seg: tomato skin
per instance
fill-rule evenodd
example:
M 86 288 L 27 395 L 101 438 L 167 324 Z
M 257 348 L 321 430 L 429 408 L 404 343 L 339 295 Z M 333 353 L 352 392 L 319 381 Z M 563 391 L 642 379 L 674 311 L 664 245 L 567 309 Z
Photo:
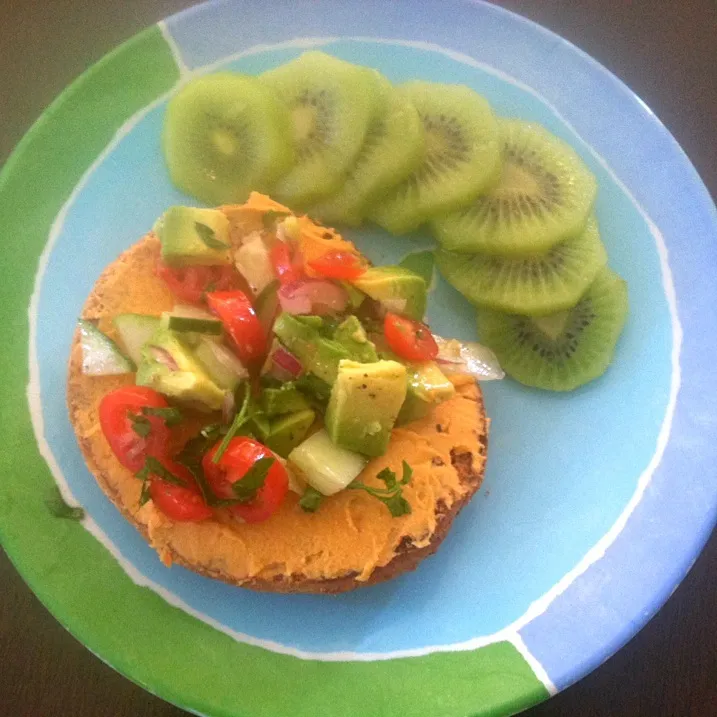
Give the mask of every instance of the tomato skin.
M 327 278 L 342 280 L 354 280 L 366 272 L 366 266 L 360 257 L 353 253 L 344 251 L 330 251 L 315 259 L 308 262 L 308 266 L 317 273 Z
M 235 287 L 237 279 L 235 269 L 229 265 L 207 266 L 193 265 L 185 267 L 170 267 L 159 258 L 156 268 L 156 273 L 167 285 L 170 290 L 177 298 L 190 303 L 200 303 L 208 288 L 219 290 L 229 290 Z
M 103 396 L 99 406 L 99 418 L 101 428 L 114 454 L 122 465 L 135 473 L 143 467 L 147 456 L 160 457 L 166 454 L 171 432 L 159 416 L 145 416 L 151 427 L 147 436 L 143 437 L 134 432 L 129 414 L 141 415 L 141 408 L 146 407 L 164 408 L 168 406 L 166 399 L 159 393 L 149 388 L 138 386 L 124 386 Z
M 240 358 L 245 364 L 255 363 L 262 358 L 266 350 L 267 338 L 266 332 L 246 295 L 241 291 L 212 292 L 205 295 L 210 308 L 222 321 L 236 348 Z
M 438 346 L 428 326 L 424 324 L 393 313 L 387 312 L 384 321 L 384 334 L 391 350 L 400 357 L 408 361 L 427 361 L 435 359 L 439 352 Z
M 288 490 L 288 475 L 286 470 L 270 449 L 249 437 L 237 437 L 231 440 L 227 449 L 216 465 L 212 460 L 221 442 L 217 443 L 203 458 L 202 466 L 208 483 L 219 499 L 230 499 L 235 497 L 232 487 L 234 483 L 242 479 L 250 468 L 262 457 L 272 457 L 276 460 L 267 473 L 264 484 L 258 491 L 255 499 L 248 503 L 231 505 L 228 509 L 246 522 L 259 522 L 267 519 L 278 509 L 285 497 Z
M 271 248 L 270 253 L 271 262 L 278 279 L 283 284 L 287 284 L 302 278 L 302 270 L 293 263 L 290 250 L 286 243 L 277 240 Z
M 166 458 L 161 461 L 168 470 L 185 482 L 187 486 L 179 486 L 154 476 L 149 477 L 150 482 L 149 491 L 153 502 L 162 513 L 171 519 L 178 522 L 197 522 L 212 517 L 213 512 L 205 503 L 203 498 L 190 471 L 184 466 Z

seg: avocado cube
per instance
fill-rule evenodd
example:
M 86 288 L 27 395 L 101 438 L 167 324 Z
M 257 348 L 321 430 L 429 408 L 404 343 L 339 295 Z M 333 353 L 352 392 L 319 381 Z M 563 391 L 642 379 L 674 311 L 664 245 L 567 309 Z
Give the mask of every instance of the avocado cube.
M 375 346 L 368 338 L 364 327 L 356 316 L 350 315 L 337 327 L 333 335 L 333 340 L 345 347 L 350 352 L 351 358 L 361 362 L 369 363 L 378 361 L 378 357 Z
M 218 387 L 209 377 L 188 347 L 176 333 L 168 329 L 160 328 L 145 345 L 142 350 L 142 356 L 136 376 L 137 385 L 147 386 L 174 399 L 189 403 L 200 410 L 213 411 L 221 409 L 227 392 Z
M 268 435 L 264 442 L 268 447 L 282 457 L 286 458 L 293 449 L 302 442 L 315 419 L 316 415 L 312 409 L 304 409 L 271 421 Z
M 427 285 L 423 277 L 404 267 L 391 265 L 370 268 L 352 282 L 356 287 L 375 300 L 379 301 L 387 311 L 407 316 L 415 320 L 421 321 L 425 313 L 427 301 Z
M 455 393 L 455 387 L 440 369 L 435 362 L 431 361 L 409 365 L 408 370 L 408 382 L 406 398 L 402 406 L 396 424 L 401 425 L 425 417 L 435 405 L 452 397 Z
M 349 360 L 343 360 L 339 363 L 336 381 L 333 386 L 325 418 L 327 431 L 332 441 L 341 447 L 370 456 L 378 456 L 386 452 L 393 427 L 406 396 L 407 388 L 407 371 L 404 365 L 395 361 L 381 360 L 371 363 L 360 363 Z
M 270 417 L 302 410 L 310 408 L 310 404 L 304 395 L 298 390 L 293 382 L 288 382 L 278 388 L 266 388 L 262 391 L 261 400 L 263 410 L 266 415 Z
M 171 206 L 155 224 L 154 229 L 160 240 L 162 249 L 162 258 L 165 263 L 174 267 L 180 267 L 188 265 L 227 265 L 232 263 L 229 236 L 229 221 L 222 211 L 214 209 L 204 209 L 182 206 Z

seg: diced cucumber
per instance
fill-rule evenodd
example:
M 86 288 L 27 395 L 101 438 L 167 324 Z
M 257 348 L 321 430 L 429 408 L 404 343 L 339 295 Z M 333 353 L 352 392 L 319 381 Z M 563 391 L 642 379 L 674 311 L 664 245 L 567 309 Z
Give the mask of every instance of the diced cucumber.
M 167 321 L 167 327 L 171 330 L 183 332 L 191 332 L 217 336 L 222 334 L 223 326 L 221 321 L 212 318 L 208 319 L 174 315 L 170 314 Z
M 232 351 L 223 345 L 206 337 L 202 336 L 194 349 L 195 356 L 202 366 L 211 380 L 220 388 L 235 391 L 240 382 L 248 377 L 248 372 L 241 362 Z
M 123 374 L 132 372 L 136 369 L 132 361 L 124 355 L 116 343 L 101 331 L 91 322 L 80 319 L 78 323 L 80 335 L 82 354 L 82 372 L 87 375 L 98 376 Z
M 112 320 L 119 334 L 121 342 L 127 354 L 135 364 L 140 364 L 142 355 L 142 347 L 148 342 L 159 326 L 160 322 L 159 317 L 155 316 L 133 313 L 119 314 Z
M 301 476 L 312 486 L 324 495 L 332 495 L 345 488 L 358 476 L 368 462 L 366 457 L 337 446 L 333 443 L 325 429 L 321 429 L 292 450 L 288 457 L 289 463 L 299 471 Z

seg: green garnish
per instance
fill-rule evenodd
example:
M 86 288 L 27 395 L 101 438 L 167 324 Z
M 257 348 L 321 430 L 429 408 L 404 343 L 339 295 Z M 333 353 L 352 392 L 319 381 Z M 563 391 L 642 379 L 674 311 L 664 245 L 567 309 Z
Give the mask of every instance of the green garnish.
M 314 513 L 317 510 L 323 500 L 324 496 L 317 490 L 311 486 L 308 486 L 301 498 L 299 502 L 300 507 L 306 512 Z
M 262 215 L 262 221 L 265 229 L 270 230 L 275 229 L 276 222 L 280 219 L 290 216 L 290 212 L 285 212 L 273 210 L 269 210 Z
M 139 501 L 139 505 L 142 506 L 146 504 L 150 500 L 151 496 L 150 491 L 150 481 L 145 480 L 142 485 Z
M 195 222 L 195 229 L 201 240 L 209 248 L 218 250 L 231 249 L 230 245 L 217 239 L 214 231 L 211 227 L 199 222 Z
M 143 438 L 147 437 L 151 431 L 151 423 L 145 416 L 136 414 L 128 413 L 128 416 L 132 424 L 132 430 L 138 435 Z
M 410 505 L 402 494 L 403 486 L 410 483 L 414 471 L 404 459 L 402 476 L 400 480 L 396 477 L 396 473 L 387 467 L 377 474 L 377 478 L 387 485 L 385 489 L 371 487 L 360 481 L 352 481 L 346 488 L 364 490 L 384 503 L 393 517 L 398 517 L 412 513 Z
M 154 475 L 167 482 L 180 486 L 186 486 L 185 481 L 177 476 L 166 468 L 159 460 L 152 456 L 147 456 L 144 465 L 134 476 L 146 482 L 150 475 Z
M 327 382 L 311 373 L 306 373 L 297 378 L 295 382 L 296 387 L 313 399 L 325 410 L 326 405 L 330 397 L 331 391 L 331 387 Z
M 53 516 L 57 518 L 66 519 L 76 521 L 81 521 L 85 516 L 85 512 L 83 508 L 78 506 L 71 506 L 66 503 L 58 487 L 55 486 L 53 493 L 45 502 L 48 509 Z
M 254 302 L 254 308 L 256 313 L 261 313 L 266 303 L 277 291 L 280 286 L 279 280 L 273 280 L 264 287 L 257 296 Z
M 231 440 L 235 437 L 242 426 L 249 421 L 251 417 L 249 407 L 251 395 L 251 391 L 249 386 L 245 384 L 243 402 L 240 411 L 236 414 L 230 427 L 216 452 L 212 458 L 212 462 L 217 464 L 226 450 Z
M 162 419 L 166 426 L 173 426 L 178 424 L 183 420 L 183 416 L 180 410 L 175 407 L 152 407 L 146 406 L 141 409 L 143 416 L 156 416 Z
M 273 457 L 265 456 L 255 462 L 242 478 L 232 484 L 232 489 L 239 502 L 245 503 L 255 499 L 258 492 L 263 486 L 269 471 L 277 459 Z

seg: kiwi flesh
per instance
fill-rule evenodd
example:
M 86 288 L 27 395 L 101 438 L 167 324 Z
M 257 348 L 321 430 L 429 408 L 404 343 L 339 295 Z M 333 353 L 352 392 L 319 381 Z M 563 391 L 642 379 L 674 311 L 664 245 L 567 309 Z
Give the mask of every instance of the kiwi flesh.
M 275 185 L 272 195 L 294 209 L 303 208 L 337 191 L 361 149 L 370 123 L 381 110 L 381 96 L 377 72 L 341 60 L 319 51 L 310 51 L 291 61 L 261 75 L 260 80 L 281 98 L 290 115 L 291 123 L 290 135 L 296 155 L 296 163 Z
M 601 240 L 596 219 L 591 217 L 582 233 L 543 252 L 517 257 L 482 254 L 467 255 L 441 249 L 436 252 L 436 262 L 443 276 L 470 301 L 477 306 L 513 313 L 532 315 L 544 315 L 570 308 L 574 305 L 607 262 L 607 253 Z
M 218 73 L 193 80 L 183 87 L 169 102 L 164 121 L 162 139 L 163 152 L 172 181 L 183 191 L 210 205 L 244 202 L 252 190 L 268 192 L 276 181 L 293 163 L 294 153 L 289 138 L 289 118 L 286 110 L 273 93 L 254 78 L 232 73 Z
M 434 218 L 432 228 L 436 239 L 447 249 L 463 253 L 479 252 L 506 255 L 518 255 L 546 249 L 580 232 L 584 226 L 593 206 L 597 190 L 596 179 L 571 147 L 538 125 L 518 120 L 501 119 L 499 123 L 502 143 L 502 170 L 498 182 L 468 207 Z
M 397 92 L 384 76 L 378 76 L 383 108 L 370 124 L 362 148 L 339 191 L 309 209 L 308 214 L 326 223 L 341 223 L 355 227 L 362 223 L 366 208 L 374 201 L 413 172 L 423 158 L 425 142 L 422 122 L 415 107 L 404 93 Z
M 525 385 L 549 390 L 566 391 L 574 389 L 602 375 L 611 362 L 617 341 L 625 323 L 628 310 L 627 284 L 615 273 L 605 266 L 574 308 L 544 317 L 530 317 L 485 310 L 478 311 L 478 331 L 480 339 L 494 351 L 506 373 Z
M 369 215 L 372 220 L 393 234 L 403 234 L 417 228 L 435 214 L 448 212 L 470 203 L 497 178 L 500 162 L 500 141 L 497 121 L 488 102 L 469 87 L 419 81 L 410 81 L 398 87 L 414 104 L 422 120 L 425 134 L 426 150 L 423 160 L 416 170 L 389 192 L 388 196 L 374 207 Z

